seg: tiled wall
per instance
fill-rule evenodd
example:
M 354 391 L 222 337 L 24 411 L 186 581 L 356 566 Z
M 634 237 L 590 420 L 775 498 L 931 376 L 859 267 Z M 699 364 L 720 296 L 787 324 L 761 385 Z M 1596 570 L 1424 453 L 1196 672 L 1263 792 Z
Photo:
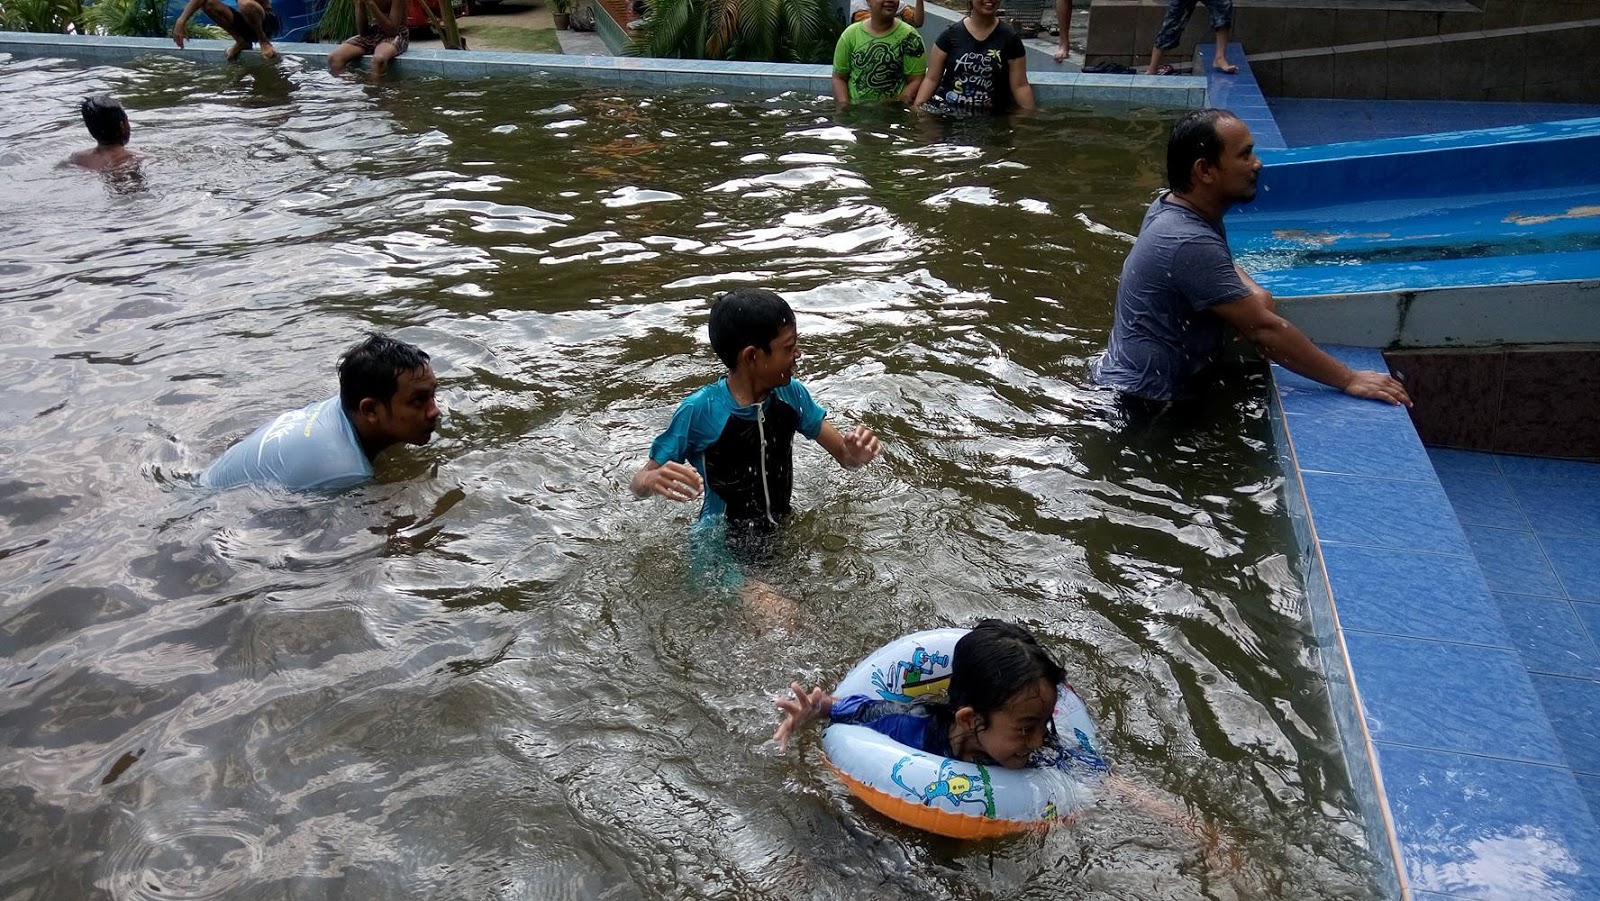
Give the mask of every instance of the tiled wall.
M 1600 739 L 1583 712 L 1600 713 L 1600 688 L 1532 676 L 1477 559 L 1478 542 L 1463 529 L 1434 465 L 1402 409 L 1349 397 L 1274 366 L 1275 427 L 1308 595 L 1345 754 L 1375 856 L 1400 861 L 1390 892 L 1433 901 L 1449 898 L 1600 898 L 1600 834 L 1585 802 L 1593 765 L 1600 765 Z M 1382 370 L 1386 362 L 1377 350 L 1333 346 L 1327 349 L 1353 367 Z M 1600 532 L 1600 507 L 1590 505 L 1587 524 Z M 1547 501 L 1559 488 L 1541 488 Z
M 1600 347 L 1498 348 L 1473 351 L 1423 350 L 1387 352 L 1390 367 L 1403 373 L 1416 405 L 1411 416 L 1419 434 L 1427 445 L 1508 454 L 1522 454 L 1600 460 Z
M 1383 99 L 1517 100 L 1578 103 L 1600 100 L 1600 53 L 1600 2 L 1580 0 L 1235 0 L 1233 38 L 1250 47 L 1260 83 L 1269 96 Z M 1085 61 L 1137 65 L 1147 60 L 1165 8 L 1165 0 L 1093 0 Z M 1170 61 L 1187 61 L 1195 48 L 1213 41 L 1205 9 L 1195 12 L 1176 50 L 1164 55 Z

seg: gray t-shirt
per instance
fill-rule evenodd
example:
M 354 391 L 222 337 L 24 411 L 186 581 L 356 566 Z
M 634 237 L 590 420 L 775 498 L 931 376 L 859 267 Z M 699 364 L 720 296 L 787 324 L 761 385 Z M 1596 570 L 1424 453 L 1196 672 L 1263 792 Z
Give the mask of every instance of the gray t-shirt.
M 1250 292 L 1238 275 L 1222 229 L 1188 208 L 1169 201 L 1165 192 L 1150 205 L 1136 241 L 1125 262 L 1116 300 L 1114 324 L 1106 352 L 1091 365 L 1095 382 L 1142 398 L 1160 401 L 1185 398 L 1193 392 L 1191 382 L 1216 360 L 1225 339 L 1225 322 L 1209 310 L 1211 306 L 1244 298 Z

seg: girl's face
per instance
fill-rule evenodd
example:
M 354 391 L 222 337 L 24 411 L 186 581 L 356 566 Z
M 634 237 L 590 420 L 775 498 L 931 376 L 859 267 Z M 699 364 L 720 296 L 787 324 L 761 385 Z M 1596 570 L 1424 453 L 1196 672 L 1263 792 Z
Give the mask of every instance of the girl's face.
M 1056 687 L 1042 677 L 1036 683 L 1013 694 L 1002 708 L 991 713 L 986 721 L 976 725 L 976 741 L 982 752 L 999 765 L 1012 770 L 1025 767 L 1032 753 L 1042 747 L 1057 698 Z M 976 713 L 970 708 L 963 708 L 963 712 Z

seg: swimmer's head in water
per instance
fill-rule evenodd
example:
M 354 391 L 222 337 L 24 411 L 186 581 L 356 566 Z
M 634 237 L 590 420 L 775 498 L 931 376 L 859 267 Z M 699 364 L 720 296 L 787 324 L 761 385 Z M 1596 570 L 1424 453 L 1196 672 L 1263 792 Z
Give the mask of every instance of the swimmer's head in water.
M 709 339 L 713 349 L 730 371 L 738 369 L 744 349 L 752 347 L 768 355 L 774 352 L 773 343 L 787 327 L 792 329 L 796 322 L 794 313 L 785 300 L 773 291 L 756 288 L 740 288 L 722 294 L 713 301 L 708 325 Z
M 100 145 L 121 145 L 126 143 L 129 137 L 129 124 L 125 111 L 118 101 L 109 95 L 84 98 L 79 109 L 86 127 Z
M 428 354 L 415 346 L 375 332 L 347 350 L 339 360 L 340 404 L 356 424 L 365 444 L 381 447 L 400 442 L 426 445 L 441 416 L 435 400 L 437 381 L 432 371 Z
M 1002 766 L 1015 769 L 1025 766 L 1030 755 L 1054 734 L 1053 715 L 1057 688 L 1064 679 L 1064 672 L 1026 628 L 998 620 L 987 619 L 980 622 L 955 645 L 948 693 L 958 730 L 969 733 L 983 754 Z

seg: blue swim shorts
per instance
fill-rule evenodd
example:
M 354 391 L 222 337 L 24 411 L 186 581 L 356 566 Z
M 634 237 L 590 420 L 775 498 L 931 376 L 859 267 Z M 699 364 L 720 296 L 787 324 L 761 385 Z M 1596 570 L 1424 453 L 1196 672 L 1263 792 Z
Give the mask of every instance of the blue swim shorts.
M 1213 30 L 1231 28 L 1233 0 L 1168 0 L 1166 14 L 1155 40 L 1155 47 L 1164 50 L 1170 50 L 1178 46 L 1182 33 L 1187 25 L 1197 2 L 1204 2 L 1210 12 L 1210 23 Z

